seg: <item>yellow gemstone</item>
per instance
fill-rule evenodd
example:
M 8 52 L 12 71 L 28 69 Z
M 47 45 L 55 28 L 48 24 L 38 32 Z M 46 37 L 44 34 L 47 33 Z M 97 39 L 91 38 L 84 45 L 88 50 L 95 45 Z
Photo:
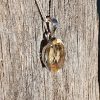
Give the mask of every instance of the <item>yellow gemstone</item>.
M 53 40 L 53 41 L 48 43 L 43 49 L 42 56 L 43 54 L 42 59 L 44 63 L 51 71 L 56 72 L 61 68 L 63 67 L 65 58 L 65 54 L 63 42 L 59 39 L 57 39 Z

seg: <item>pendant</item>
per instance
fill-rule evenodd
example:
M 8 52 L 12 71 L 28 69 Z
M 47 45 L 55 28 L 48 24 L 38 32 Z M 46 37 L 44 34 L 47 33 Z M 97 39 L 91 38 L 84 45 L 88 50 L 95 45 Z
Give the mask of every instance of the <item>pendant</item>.
M 65 55 L 64 46 L 63 42 L 59 39 L 55 39 L 57 38 L 54 39 L 51 41 L 47 43 L 47 45 L 43 48 L 42 53 L 42 60 L 44 64 L 50 71 L 55 72 L 56 72 L 64 66 Z

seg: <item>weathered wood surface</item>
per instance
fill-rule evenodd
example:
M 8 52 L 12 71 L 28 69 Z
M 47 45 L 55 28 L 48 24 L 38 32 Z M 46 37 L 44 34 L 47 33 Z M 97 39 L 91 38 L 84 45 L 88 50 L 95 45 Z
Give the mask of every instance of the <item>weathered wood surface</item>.
M 43 34 L 42 27 L 41 19 L 36 6 L 34 0 L 0 0 L 0 100 L 99 100 L 98 74 L 98 38 L 97 15 L 97 11 L 96 0 L 52 0 L 51 11 L 52 16 L 57 18 L 59 22 L 59 28 L 57 32 L 56 31 L 56 36 L 62 39 L 65 45 L 66 55 L 65 65 L 63 69 L 62 69 L 57 73 L 52 73 L 48 70 L 42 67 L 39 58 L 39 50 L 40 42 L 42 39 L 42 32 Z M 48 6 L 49 0 L 41 0 L 44 11 L 48 14 Z

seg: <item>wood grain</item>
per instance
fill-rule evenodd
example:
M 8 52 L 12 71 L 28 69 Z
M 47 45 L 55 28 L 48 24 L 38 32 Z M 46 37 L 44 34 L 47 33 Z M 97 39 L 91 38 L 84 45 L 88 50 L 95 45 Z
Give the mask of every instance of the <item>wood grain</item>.
M 41 43 L 43 31 L 42 26 L 42 22 L 37 8 L 34 0 L 0 0 L 0 100 L 99 100 L 98 72 L 98 42 L 97 11 L 96 0 L 51 0 L 51 13 L 50 11 L 52 17 L 56 17 L 59 22 L 59 27 L 56 33 L 57 38 L 60 38 L 64 42 L 66 54 L 65 64 L 63 68 L 56 73 L 52 73 L 48 70 L 46 68 L 42 68 L 39 57 L 40 41 Z M 39 0 L 41 1 L 44 12 L 47 14 L 49 13 L 49 0 Z

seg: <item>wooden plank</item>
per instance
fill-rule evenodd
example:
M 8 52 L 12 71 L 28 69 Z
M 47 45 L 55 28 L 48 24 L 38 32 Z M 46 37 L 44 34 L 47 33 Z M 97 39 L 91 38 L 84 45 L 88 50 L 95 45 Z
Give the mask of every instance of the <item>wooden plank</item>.
M 34 0 L 0 0 L 0 100 L 99 100 L 98 72 L 98 38 L 97 15 L 97 11 L 96 0 L 90 1 L 92 0 L 51 0 L 51 16 L 56 17 L 59 23 L 59 27 L 56 33 L 57 38 L 60 38 L 64 43 L 66 54 L 64 67 L 56 73 L 52 73 L 48 70 L 46 68 L 42 68 L 39 58 L 40 43 L 42 39 L 43 30 L 42 27 L 42 22 L 37 8 Z M 43 10 L 48 13 L 49 0 L 40 0 L 42 4 Z

